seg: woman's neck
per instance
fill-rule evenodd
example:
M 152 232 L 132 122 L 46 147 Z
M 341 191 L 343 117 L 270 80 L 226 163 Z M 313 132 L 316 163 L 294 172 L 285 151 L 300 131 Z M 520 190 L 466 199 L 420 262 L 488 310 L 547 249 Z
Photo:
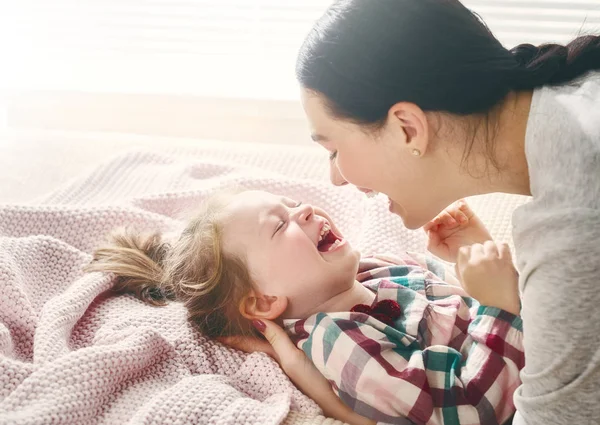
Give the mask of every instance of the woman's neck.
M 495 152 L 498 159 L 500 170 L 496 183 L 499 192 L 531 196 L 530 182 L 527 159 L 525 151 L 526 133 L 530 111 L 533 91 L 526 92 L 511 92 L 507 97 L 501 109 L 499 118 Z
M 494 121 L 490 128 L 486 124 L 478 127 L 485 130 L 477 132 L 471 153 L 457 174 L 454 186 L 461 192 L 454 195 L 455 199 L 476 195 L 497 192 L 531 196 L 530 184 L 527 160 L 525 152 L 525 141 L 527 125 L 531 105 L 532 91 L 526 92 L 510 92 L 494 114 Z M 450 159 L 455 164 L 461 161 L 464 150 L 464 144 L 460 144 L 454 149 L 455 153 Z M 495 163 L 489 160 L 489 151 L 487 147 L 492 142 Z M 485 141 L 488 136 L 493 137 L 493 141 Z M 464 134 L 467 139 L 472 135 Z

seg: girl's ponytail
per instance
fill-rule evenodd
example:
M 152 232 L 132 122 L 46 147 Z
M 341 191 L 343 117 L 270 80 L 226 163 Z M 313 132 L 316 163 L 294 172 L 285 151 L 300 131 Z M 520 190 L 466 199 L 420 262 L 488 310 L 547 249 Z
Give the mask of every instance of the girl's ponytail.
M 109 241 L 94 252 L 93 260 L 86 270 L 113 273 L 116 280 L 113 290 L 122 293 L 132 293 L 138 298 L 152 305 L 165 305 L 167 300 L 175 300 L 182 303 L 188 311 L 188 319 L 195 324 L 203 335 L 212 338 L 235 335 L 257 335 L 249 320 L 242 316 L 239 309 L 240 303 L 253 287 L 251 276 L 244 259 L 226 252 L 222 245 L 223 220 L 227 215 L 225 210 L 235 192 L 230 191 L 217 194 L 204 201 L 178 238 L 173 240 L 171 245 L 165 243 L 160 233 L 141 233 L 131 229 L 123 229 L 113 233 Z
M 87 272 L 97 271 L 114 273 L 117 277 L 113 290 L 122 293 L 131 293 L 140 299 L 153 305 L 164 305 L 167 299 L 174 299 L 175 295 L 165 275 L 164 265 L 169 249 L 169 245 L 163 242 L 161 233 L 141 233 L 128 228 L 119 230 L 111 234 L 108 244 L 99 248 L 95 251 L 92 263 L 85 268 Z

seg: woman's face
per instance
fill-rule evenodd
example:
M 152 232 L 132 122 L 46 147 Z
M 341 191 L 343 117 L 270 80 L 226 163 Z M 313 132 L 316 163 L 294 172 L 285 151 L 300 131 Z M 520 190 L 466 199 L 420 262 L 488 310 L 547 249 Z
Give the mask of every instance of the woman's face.
M 386 194 L 390 202 L 390 211 L 400 216 L 408 229 L 416 229 L 425 224 L 450 203 L 442 195 L 436 201 L 434 194 L 443 193 L 444 187 L 442 176 L 442 169 L 436 161 L 431 144 L 428 148 L 428 156 L 414 156 L 414 144 L 409 143 L 408 131 L 401 119 L 390 119 L 382 129 L 374 131 L 368 131 L 356 124 L 331 117 L 320 95 L 304 89 L 302 95 L 302 103 L 311 128 L 312 139 L 330 152 L 330 178 L 334 185 L 352 184 L 364 192 L 374 191 Z M 421 131 L 420 137 L 427 137 L 427 131 Z

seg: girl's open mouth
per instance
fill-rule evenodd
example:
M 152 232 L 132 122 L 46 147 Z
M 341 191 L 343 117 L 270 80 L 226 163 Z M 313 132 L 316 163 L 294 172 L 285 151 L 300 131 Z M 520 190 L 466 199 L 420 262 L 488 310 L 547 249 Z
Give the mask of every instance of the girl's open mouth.
M 343 244 L 344 240 L 336 235 L 331 228 L 328 222 L 325 222 L 321 230 L 321 232 L 317 246 L 318 251 L 324 253 L 333 251 Z

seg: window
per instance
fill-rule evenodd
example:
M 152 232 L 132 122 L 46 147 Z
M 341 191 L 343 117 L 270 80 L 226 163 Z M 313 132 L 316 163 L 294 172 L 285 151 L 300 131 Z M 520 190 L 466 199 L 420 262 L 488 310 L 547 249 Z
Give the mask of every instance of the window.
M 19 87 L 82 90 L 134 93 L 200 94 L 210 96 L 229 96 L 283 98 L 298 97 L 294 81 L 294 67 L 297 50 L 311 25 L 323 12 L 330 3 L 324 0 L 27 0 L 3 2 L 8 11 L 4 24 L 12 31 L 3 35 L 6 54 L 15 66 L 9 78 Z
M 463 4 L 480 15 L 499 40 L 507 47 L 512 47 L 525 42 L 537 45 L 548 42 L 567 43 L 579 34 L 592 33 L 600 33 L 600 0 L 574 0 L 570 1 L 556 0 L 463 0 Z
M 201 95 L 205 96 L 286 99 L 297 99 L 294 67 L 297 50 L 312 24 L 331 2 L 326 0 L 14 0 L 0 3 L 0 56 L 4 65 L 0 69 L 1 84 L 9 88 L 103 92 Z M 568 41 L 582 31 L 600 31 L 600 2 L 596 0 L 463 0 L 466 5 L 481 15 L 502 42 L 511 47 L 522 42 Z

